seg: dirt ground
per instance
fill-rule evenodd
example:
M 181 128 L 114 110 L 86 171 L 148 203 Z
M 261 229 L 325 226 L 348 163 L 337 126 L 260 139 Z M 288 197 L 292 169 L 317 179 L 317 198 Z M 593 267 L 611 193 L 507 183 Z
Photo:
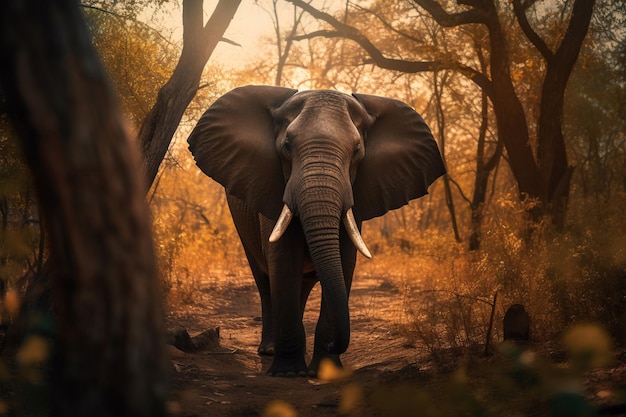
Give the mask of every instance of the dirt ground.
M 173 414 L 185 417 L 198 416 L 263 416 L 272 402 L 278 400 L 290 405 L 300 417 L 313 416 L 320 417 L 341 415 L 342 409 L 352 401 L 351 415 L 362 416 L 397 415 L 384 407 L 376 407 L 377 386 L 401 387 L 405 385 L 432 385 L 451 376 L 435 365 L 425 349 L 409 344 L 398 330 L 404 317 L 401 292 L 392 282 L 383 278 L 356 276 L 351 294 L 350 303 L 352 336 L 349 349 L 342 357 L 345 366 L 352 371 L 351 376 L 330 383 L 310 378 L 272 378 L 265 375 L 272 358 L 259 356 L 256 352 L 261 330 L 259 297 L 252 280 L 246 270 L 236 274 L 230 273 L 217 287 L 209 285 L 192 295 L 193 302 L 170 309 L 167 320 L 169 330 L 186 329 L 192 336 L 208 329 L 220 327 L 220 345 L 189 353 L 170 348 L 171 373 L 171 409 Z M 622 360 L 612 368 L 590 374 L 585 382 L 585 391 L 594 402 L 614 402 L 616 392 L 626 379 L 626 355 L 622 354 Z M 318 284 L 309 300 L 305 317 L 308 350 L 312 349 L 312 341 L 320 300 L 320 289 Z M 274 404 L 280 412 L 272 415 L 291 417 L 290 409 Z

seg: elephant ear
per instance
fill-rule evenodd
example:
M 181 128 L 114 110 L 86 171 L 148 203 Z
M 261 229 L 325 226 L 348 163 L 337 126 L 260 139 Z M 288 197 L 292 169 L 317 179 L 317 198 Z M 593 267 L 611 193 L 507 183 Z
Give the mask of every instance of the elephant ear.
M 277 219 L 283 205 L 282 199 L 285 185 L 281 163 L 275 147 L 276 126 L 271 113 L 272 109 L 279 107 L 298 90 L 268 86 L 247 86 L 234 89 L 220 98 L 205 112 L 188 138 L 189 148 L 193 155 L 199 168 L 207 175 L 223 185 L 228 193 L 243 200 L 251 207 L 269 218 Z
M 384 214 L 428 193 L 428 187 L 439 177 L 445 174 L 446 170 L 436 143 L 429 128 L 419 114 L 403 102 L 383 97 L 360 94 L 352 94 L 361 103 L 374 120 L 371 126 L 365 130 L 365 156 L 358 169 L 353 188 L 355 216 L 361 220 L 367 220 Z

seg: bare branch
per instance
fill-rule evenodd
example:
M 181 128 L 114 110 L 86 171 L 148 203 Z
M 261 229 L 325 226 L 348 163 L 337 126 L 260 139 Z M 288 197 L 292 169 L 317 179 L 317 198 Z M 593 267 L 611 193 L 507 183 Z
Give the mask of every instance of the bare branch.
M 220 40 L 220 42 L 223 42 L 234 46 L 241 47 L 242 47 L 242 45 L 234 41 L 227 38 L 222 37 Z
M 470 24 L 482 24 L 486 23 L 486 16 L 477 8 L 478 4 L 474 1 L 466 1 L 465 4 L 477 7 L 470 10 L 453 14 L 448 13 L 436 0 L 413 0 L 414 3 L 425 10 L 443 27 L 452 27 Z
M 387 58 L 382 53 L 369 39 L 363 36 L 355 29 L 352 27 L 349 33 L 338 31 L 334 31 L 322 30 L 303 35 L 295 36 L 291 39 L 296 40 L 312 39 L 316 37 L 337 38 L 345 38 L 353 40 L 359 44 L 371 57 L 373 61 L 365 63 L 373 63 L 384 69 L 396 70 L 407 73 L 414 73 L 431 71 L 439 67 L 441 64 L 435 61 L 428 62 L 408 61 L 399 59 Z
M 449 180 L 451 184 L 453 184 L 458 191 L 462 199 L 469 205 L 471 205 L 471 201 L 469 197 L 464 193 L 462 188 L 459 183 L 455 180 L 448 174 L 448 180 Z
M 375 17 L 379 21 L 380 21 L 382 25 L 390 31 L 399 35 L 409 40 L 419 44 L 424 44 L 423 40 L 395 28 L 392 24 L 388 22 L 378 13 L 372 10 L 370 10 L 356 4 L 353 4 L 353 7 L 365 13 L 370 14 Z
M 534 45 L 544 58 L 548 61 L 553 58 L 554 54 L 545 42 L 534 30 L 531 26 L 526 16 L 524 7 L 520 2 L 520 0 L 513 0 L 513 8 L 518 22 L 524 33 L 530 42 Z
M 394 70 L 406 73 L 415 73 L 432 71 L 446 69 L 457 71 L 474 82 L 490 96 L 493 91 L 491 82 L 488 77 L 472 68 L 452 60 L 418 61 L 413 61 L 397 59 L 385 57 L 383 53 L 365 36 L 356 28 L 345 24 L 339 21 L 331 15 L 322 11 L 318 10 L 301 0 L 287 0 L 311 14 L 314 18 L 327 22 L 337 30 L 321 30 L 306 34 L 293 37 L 293 40 L 298 40 L 311 39 L 315 37 L 337 38 L 340 37 L 352 40 L 359 44 L 372 58 L 371 62 L 366 61 L 363 63 L 373 63 L 384 69 Z
M 499 141 L 496 141 L 496 148 L 493 153 L 484 164 L 484 168 L 488 171 L 490 171 L 494 169 L 497 165 L 502 155 L 503 151 L 503 143 L 501 140 L 497 140 Z
M 447 294 L 451 295 L 455 297 L 462 298 L 478 302 L 481 302 L 492 306 L 495 304 L 489 300 L 485 300 L 484 298 L 475 297 L 458 293 L 454 291 L 442 289 L 431 289 L 429 290 L 422 290 L 417 292 L 417 294 L 436 293 L 440 293 Z
M 572 13 L 568 27 L 561 43 L 555 54 L 557 60 L 565 60 L 568 62 L 563 66 L 569 68 L 569 73 L 578 58 L 583 41 L 587 34 L 595 3 L 595 0 L 575 0 Z

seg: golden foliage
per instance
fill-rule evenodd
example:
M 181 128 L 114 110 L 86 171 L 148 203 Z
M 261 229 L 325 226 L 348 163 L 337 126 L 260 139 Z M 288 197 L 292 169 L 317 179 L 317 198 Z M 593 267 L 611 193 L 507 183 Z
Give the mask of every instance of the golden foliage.
M 234 270 L 239 270 L 245 267 L 245 258 L 225 200 L 225 195 L 221 186 L 205 176 L 193 164 L 190 154 L 185 150 L 175 154 L 177 164 L 164 164 L 162 171 L 153 188 L 150 199 L 154 218 L 153 224 L 160 271 L 163 279 L 163 288 L 169 303 L 189 303 L 194 301 L 194 294 L 201 288 L 217 288 L 221 283 L 221 278 Z
M 139 126 L 143 121 L 156 99 L 156 94 L 169 78 L 173 70 L 179 52 L 177 46 L 168 42 L 157 32 L 141 22 L 123 18 L 97 10 L 86 9 L 86 16 L 92 28 L 93 43 L 102 58 L 104 65 L 120 96 L 123 109 L 134 125 Z

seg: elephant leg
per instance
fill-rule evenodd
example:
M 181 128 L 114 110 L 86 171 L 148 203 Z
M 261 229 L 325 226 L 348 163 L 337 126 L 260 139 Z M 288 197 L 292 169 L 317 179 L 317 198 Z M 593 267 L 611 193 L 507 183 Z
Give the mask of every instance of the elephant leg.
M 270 282 L 267 268 L 263 254 L 263 244 L 261 234 L 261 220 L 258 214 L 240 199 L 227 194 L 227 200 L 232 217 L 244 249 L 250 268 L 258 289 L 261 301 L 262 315 L 262 337 L 258 349 L 258 353 L 262 355 L 274 355 L 274 346 Z
M 306 375 L 307 368 L 305 360 L 305 334 L 301 316 L 301 294 L 303 282 L 304 247 L 305 243 L 297 224 L 290 227 L 280 241 L 268 246 L 267 250 L 272 306 L 272 312 L 274 335 L 274 357 L 273 362 L 268 372 L 269 376 L 302 376 Z
M 269 276 L 250 261 L 250 266 L 258 289 L 261 301 L 262 317 L 262 328 L 261 341 L 258 347 L 258 353 L 261 355 L 274 355 L 274 338 L 273 331 L 272 308 L 270 283 Z
M 326 348 L 333 339 L 334 331 L 332 318 L 329 312 L 332 310 L 326 305 L 327 303 L 324 298 L 324 294 L 322 291 L 322 301 L 319 319 L 316 327 L 313 356 L 307 372 L 308 376 L 317 376 L 321 362 L 325 359 L 330 359 L 337 367 L 342 367 L 342 363 L 339 355 L 328 352 Z M 356 262 L 356 249 L 347 235 L 344 228 L 340 229 L 340 246 L 342 262 L 342 266 L 347 293 L 349 295 Z
M 270 274 L 270 280 L 272 304 L 272 312 L 274 335 L 274 360 L 268 372 L 269 376 L 305 376 L 307 368 L 304 356 L 306 351 L 306 341 L 301 312 L 301 288 L 302 278 L 292 274 L 278 274 L 274 275 Z
M 311 272 L 304 275 L 302 284 L 300 300 L 300 319 L 303 320 L 305 311 L 306 305 L 311 292 L 318 280 L 314 272 Z M 306 355 L 306 349 L 305 352 Z
M 304 277 L 301 290 L 301 318 L 303 316 L 307 301 L 311 292 L 315 285 L 318 281 L 316 277 L 314 272 L 310 272 L 312 273 L 305 274 Z
M 307 371 L 307 375 L 315 377 L 318 373 L 321 362 L 326 359 L 331 360 L 337 367 L 342 367 L 340 356 L 336 354 L 327 351 L 326 347 L 331 340 L 332 342 L 333 328 L 332 318 L 331 318 L 329 313 L 330 309 L 325 306 L 324 296 L 322 293 L 322 300 L 320 314 L 316 328 L 313 355 Z

